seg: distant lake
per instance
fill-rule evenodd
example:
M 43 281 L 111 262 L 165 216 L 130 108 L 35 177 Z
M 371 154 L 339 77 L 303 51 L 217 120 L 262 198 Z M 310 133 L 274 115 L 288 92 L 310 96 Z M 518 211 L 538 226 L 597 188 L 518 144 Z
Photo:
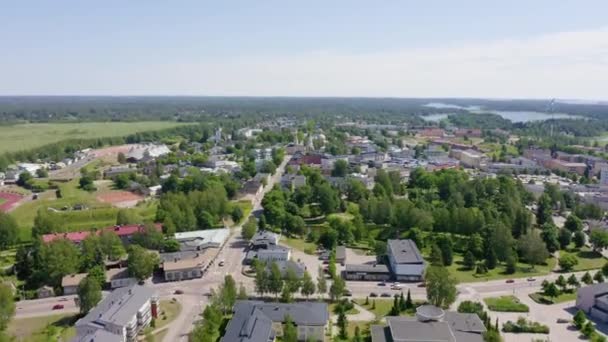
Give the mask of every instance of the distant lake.
M 456 105 L 441 103 L 429 103 L 424 106 L 435 108 L 449 108 L 466 110 L 473 114 L 488 113 L 496 114 L 512 122 L 525 122 L 542 121 L 550 119 L 583 119 L 583 117 L 562 113 L 556 113 L 550 114 L 541 112 L 525 111 L 508 111 L 486 110 L 483 109 L 479 106 L 472 106 L 464 107 Z M 450 114 L 430 114 L 432 115 L 422 116 L 423 119 L 429 121 L 439 121 L 445 119 Z

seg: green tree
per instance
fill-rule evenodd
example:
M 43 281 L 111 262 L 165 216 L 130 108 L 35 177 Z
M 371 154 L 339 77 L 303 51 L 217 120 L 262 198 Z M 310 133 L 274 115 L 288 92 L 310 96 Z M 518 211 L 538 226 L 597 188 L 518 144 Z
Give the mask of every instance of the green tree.
M 126 251 L 120 239 L 117 235 L 110 231 L 103 231 L 99 236 L 99 243 L 102 251 L 105 256 L 110 260 L 115 261 L 120 259 L 126 255 Z
M 0 251 L 4 250 L 13 245 L 18 241 L 18 226 L 16 221 L 13 217 L 6 213 L 0 211 Z
M 552 205 L 551 200 L 545 192 L 540 198 L 538 202 L 536 215 L 537 217 L 537 221 L 538 225 L 542 226 L 546 223 L 553 223 L 552 218 Z
M 522 235 L 518 241 L 518 246 L 520 251 L 526 262 L 530 264 L 533 270 L 536 265 L 543 263 L 549 256 L 549 252 L 548 252 L 545 244 L 538 234 L 532 231 L 524 235 Z
M 65 239 L 57 239 L 41 247 L 39 260 L 41 265 L 41 272 L 44 276 L 43 282 L 44 282 L 53 286 L 59 286 L 63 277 L 67 275 L 77 273 L 80 266 L 80 252 L 76 246 L 71 242 Z
M 278 294 L 282 291 L 284 284 L 283 278 L 281 272 L 277 263 L 273 261 L 268 279 L 268 288 L 269 292 L 275 294 L 275 297 L 278 297 Z
M 556 285 L 556 284 L 551 282 L 551 283 L 548 284 L 544 290 L 544 295 L 550 298 L 556 298 L 558 295 L 559 297 L 560 292 Z
M 283 341 L 286 342 L 296 342 L 298 341 L 297 336 L 297 330 L 293 321 L 291 317 L 292 316 L 286 315 L 284 324 L 283 333 Z
M 574 233 L 573 241 L 574 243 L 576 248 L 580 248 L 584 246 L 586 240 L 585 233 L 581 231 L 578 231 Z
M 560 267 L 564 272 L 568 272 L 572 270 L 578 263 L 578 258 L 574 255 L 570 254 L 566 254 L 562 256 L 561 255 L 558 262 Z
M 308 271 L 305 271 L 302 278 L 301 287 L 301 293 L 308 299 L 310 296 L 314 294 L 316 289 L 315 284 L 312 279 Z
M 593 247 L 594 251 L 599 252 L 601 252 L 604 248 L 608 247 L 608 232 L 602 231 L 604 230 L 593 229 L 590 234 L 589 240 Z
M 594 280 L 598 283 L 602 283 L 606 280 L 605 279 L 602 272 L 600 271 L 599 271 L 594 274 L 593 279 Z
M 343 295 L 345 291 L 346 287 L 344 280 L 340 277 L 335 277 L 330 287 L 329 291 L 330 297 L 332 301 L 333 302 L 341 298 Z
M 552 253 L 559 249 L 560 245 L 558 235 L 558 229 L 554 224 L 547 223 L 542 226 L 541 236 L 546 245 L 548 252 Z
M 589 285 L 593 283 L 593 279 L 590 274 L 591 273 L 587 272 L 582 276 L 581 281 L 587 285 Z
M 348 173 L 348 162 L 342 159 L 339 159 L 334 162 L 333 168 L 330 174 L 334 177 L 345 177 Z
M 577 278 L 576 275 L 572 274 L 567 280 L 568 285 L 569 285 L 574 288 L 576 288 L 580 287 L 580 283 Z
M 241 234 L 243 238 L 244 239 L 248 241 L 249 240 L 254 236 L 257 231 L 257 226 L 255 220 L 256 219 L 250 219 L 243 225 L 242 229 Z
M 268 274 L 266 270 L 266 265 L 262 262 L 255 262 L 253 266 L 255 270 L 255 279 L 254 279 L 256 291 L 261 295 L 263 295 L 269 291 L 269 283 Z
M 586 322 L 587 319 L 585 314 L 582 310 L 578 310 L 576 314 L 574 315 L 573 322 L 575 326 L 579 329 L 583 329 L 582 328 Z
M 159 250 L 163 247 L 164 237 L 162 233 L 156 226 L 154 223 L 149 222 L 144 225 L 142 230 L 134 234 L 132 238 L 132 244 L 139 245 L 147 249 Z
M 567 284 L 568 286 L 566 279 L 563 275 L 561 275 L 556 279 L 555 284 L 560 287 L 562 292 L 564 292 L 567 288 Z
M 440 249 L 441 253 L 441 258 L 444 266 L 449 266 L 452 264 L 453 260 L 453 246 L 451 238 L 447 236 L 443 235 L 437 238 L 437 245 Z
M 428 301 L 433 305 L 446 308 L 450 306 L 456 300 L 457 291 L 456 286 L 457 282 L 455 278 L 451 276 L 449 271 L 447 268 L 439 266 L 430 266 L 426 269 L 425 280 Z
M 227 275 L 224 277 L 224 281 L 219 288 L 216 302 L 219 308 L 223 313 L 225 315 L 231 311 L 236 301 L 238 295 L 235 281 L 231 275 Z
M 364 342 L 364 339 L 361 334 L 359 326 L 356 326 L 355 329 L 353 338 L 353 342 Z
M 78 284 L 78 295 L 80 311 L 81 314 L 86 314 L 100 302 L 102 298 L 101 288 L 97 279 L 86 277 Z
M 244 285 L 241 283 L 239 287 L 239 292 L 237 296 L 237 299 L 240 300 L 244 300 L 248 299 L 248 296 L 247 291 Z
M 341 311 L 340 309 L 339 311 L 337 321 L 337 325 L 339 328 L 339 337 L 345 340 L 348 339 L 348 334 L 347 330 L 348 326 L 348 322 L 344 308 L 342 307 Z
M 429 258 L 430 264 L 434 266 L 441 266 L 445 265 L 443 263 L 442 254 L 441 250 L 437 244 L 433 244 Z
M 170 238 L 163 241 L 163 246 L 162 248 L 163 252 L 167 253 L 178 252 L 180 251 L 180 244 L 177 240 L 173 238 Z
M 512 249 L 505 261 L 505 272 L 508 274 L 512 274 L 516 272 L 517 268 L 517 264 L 518 258 L 517 260 L 517 255 Z
M 573 214 L 569 215 L 565 222 L 564 227 L 572 233 L 575 233 L 579 231 L 582 231 L 583 225 L 582 221 L 576 216 L 576 215 Z
M 321 295 L 322 297 L 327 291 L 327 282 L 325 278 L 323 269 L 320 266 L 318 270 L 317 283 L 317 293 Z
M 140 215 L 139 215 L 132 209 L 120 209 L 117 214 L 116 224 L 119 225 L 140 224 L 143 221 Z
M 471 251 L 470 250 L 466 252 L 463 259 L 463 265 L 466 269 L 471 270 L 475 267 L 475 263 L 476 263 L 475 257 Z
M 12 289 L 6 284 L 2 283 L 0 286 L 0 332 L 6 330 L 8 324 L 15 313 L 16 307 L 14 301 L 14 297 Z
M 151 276 L 155 268 L 159 263 L 158 257 L 154 252 L 149 252 L 145 249 L 137 245 L 131 245 L 127 261 L 127 264 L 130 275 L 141 281 L 145 280 Z
M 587 322 L 581 329 L 582 334 L 586 337 L 591 337 L 595 332 L 595 328 L 592 322 L 588 321 Z
M 414 308 L 414 304 L 411 297 L 410 289 L 408 289 L 407 298 L 406 296 L 405 305 L 405 310 L 413 309 Z
M 106 271 L 104 266 L 102 265 L 96 265 L 89 269 L 87 277 L 90 278 L 98 283 L 100 288 L 103 288 L 106 282 Z
M 559 240 L 560 248 L 562 249 L 566 249 L 567 247 L 571 242 L 572 238 L 572 234 L 569 230 L 565 229 L 560 229 L 558 238 Z

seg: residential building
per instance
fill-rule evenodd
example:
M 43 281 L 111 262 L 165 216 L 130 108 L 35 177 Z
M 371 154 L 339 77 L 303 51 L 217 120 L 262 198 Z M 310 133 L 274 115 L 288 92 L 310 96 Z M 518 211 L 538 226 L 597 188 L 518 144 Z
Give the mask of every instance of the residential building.
M 578 173 L 576 174 L 583 175 L 588 167 L 585 163 L 571 162 L 564 161 L 559 159 L 549 159 L 551 160 L 545 161 L 544 166 L 549 169 L 555 170 L 559 170 L 565 172 Z
M 261 248 L 256 250 L 249 250 L 245 258 L 247 262 L 251 262 L 255 259 L 265 262 L 280 261 L 285 261 L 290 259 L 291 255 L 291 249 L 289 248 L 277 245 L 269 245 L 265 248 Z
M 149 325 L 152 318 L 156 318 L 159 311 L 159 302 L 156 294 L 154 290 L 145 286 L 135 285 L 131 285 L 133 286 L 116 289 L 107 296 L 94 308 L 85 316 L 77 321 L 75 324 L 77 335 L 72 341 L 77 342 L 104 341 L 129 342 L 137 340 L 137 336 L 140 331 Z
M 387 240 L 387 256 L 394 278 L 401 281 L 412 281 L 414 282 L 422 280 L 424 272 L 426 266 L 423 258 L 414 241 L 407 239 L 402 240 Z
M 54 294 L 54 290 L 52 287 L 48 286 L 42 286 L 36 290 L 38 300 L 39 299 L 52 297 L 56 294 Z
M 124 174 L 136 173 L 137 169 L 129 167 L 130 166 L 114 166 L 104 170 L 104 178 L 107 179 L 112 179 L 119 175 Z
M 129 273 L 128 268 L 124 267 L 122 268 L 111 268 L 106 271 L 106 283 L 108 283 L 110 288 L 113 289 L 124 287 L 131 286 L 137 283 L 137 278 L 131 277 Z
M 270 272 L 273 263 L 277 265 L 282 275 L 286 277 L 288 270 L 292 270 L 298 279 L 302 278 L 307 268 L 303 263 L 290 260 L 283 260 L 270 262 L 267 265 L 268 272 Z
M 264 230 L 265 231 L 257 231 L 251 239 L 250 242 L 251 248 L 255 250 L 262 248 L 265 249 L 269 248 L 270 246 L 274 246 L 278 245 L 279 239 L 280 238 L 279 234 Z
M 262 193 L 263 189 L 263 185 L 260 181 L 251 180 L 244 183 L 242 187 L 239 191 L 237 197 L 240 200 L 247 200 L 252 201 L 256 198 Z
M 577 290 L 576 307 L 584 312 L 588 315 L 604 323 L 608 322 L 608 283 L 600 283 L 582 287 Z
M 271 342 L 283 335 L 283 325 L 288 315 L 296 327 L 298 341 L 323 341 L 329 319 L 328 307 L 326 303 L 320 302 L 278 303 L 266 303 L 258 301 L 237 301 L 233 310 L 233 316 L 226 328 L 225 333 L 219 342 Z
M 471 168 L 475 168 L 480 169 L 484 155 L 481 153 L 474 150 L 468 149 L 470 150 L 451 150 L 450 155 L 452 157 L 459 160 L 461 165 Z
M 446 342 L 483 342 L 483 334 L 486 330 L 485 326 L 477 314 L 457 313 L 458 312 L 445 311 L 437 307 L 429 305 L 425 305 L 417 308 L 416 313 L 416 318 L 408 317 L 400 317 L 390 316 L 386 317 L 387 326 L 371 325 L 371 342 L 396 342 L 423 341 Z
M 87 277 L 88 273 L 78 273 L 80 274 L 75 274 L 67 275 L 62 278 L 62 282 L 61 285 L 63 289 L 63 295 L 72 295 L 77 293 L 78 291 L 78 287 L 80 283 L 83 279 Z
M 222 246 L 228 238 L 230 230 L 226 228 L 219 229 L 213 229 L 192 231 L 175 233 L 174 238 L 180 243 L 180 251 L 200 251 L 209 248 L 218 248 Z
M 281 179 L 281 185 L 282 187 L 290 190 L 294 190 L 302 186 L 306 185 L 306 176 L 302 175 L 286 174 Z
M 188 252 L 164 253 L 160 255 L 162 262 L 162 267 L 164 274 L 165 281 L 178 281 L 197 278 L 201 278 L 212 262 L 216 257 L 219 251 L 217 248 L 209 248 L 199 252 Z
M 165 145 L 145 144 L 143 145 L 138 145 L 131 147 L 129 151 L 126 154 L 126 159 L 131 162 L 137 162 L 148 159 L 154 159 L 167 154 L 172 151 Z

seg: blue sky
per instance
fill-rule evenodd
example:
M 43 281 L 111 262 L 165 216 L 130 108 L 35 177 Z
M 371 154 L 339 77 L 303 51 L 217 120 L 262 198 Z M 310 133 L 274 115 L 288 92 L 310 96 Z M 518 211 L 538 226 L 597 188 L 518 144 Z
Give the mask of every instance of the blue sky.
M 393 96 L 400 97 L 548 97 L 606 99 L 604 88 L 608 77 L 608 1 L 465 1 L 214 1 L 23 1 L 4 3 L 0 12 L 0 94 L 165 95 Z

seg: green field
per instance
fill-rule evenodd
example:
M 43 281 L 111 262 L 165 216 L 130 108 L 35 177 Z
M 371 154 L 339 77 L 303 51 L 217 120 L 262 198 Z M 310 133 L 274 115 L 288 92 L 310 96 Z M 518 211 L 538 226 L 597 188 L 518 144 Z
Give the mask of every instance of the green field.
M 577 295 L 575 291 L 568 292 L 562 292 L 559 296 L 554 298 L 550 298 L 546 296 L 539 292 L 529 294 L 529 297 L 537 303 L 542 304 L 548 305 L 570 301 L 574 301 Z
M 539 276 L 549 274 L 555 266 L 556 262 L 556 258 L 548 258 L 545 265 L 536 265 L 534 269 L 531 269 L 529 265 L 524 263 L 519 262 L 517 263 L 516 272 L 512 274 L 505 273 L 505 267 L 503 264 L 499 263 L 497 267 L 484 274 L 476 274 L 474 270 L 468 270 L 463 268 L 462 261 L 463 257 L 459 254 L 454 254 L 454 261 L 452 265 L 448 266 L 450 272 L 460 283 L 467 282 L 475 282 L 504 279 L 512 279 Z
M 38 200 L 29 201 L 24 203 L 10 213 L 16 220 L 20 228 L 20 240 L 25 242 L 31 240 L 31 230 L 33 223 L 39 209 L 48 210 L 48 208 L 52 208 L 60 212 L 53 211 L 51 215 L 56 215 L 61 217 L 63 221 L 69 223 L 68 231 L 87 230 L 94 228 L 99 228 L 109 226 L 115 224 L 117 215 L 119 209 L 112 207 L 108 204 L 98 202 L 96 198 L 97 192 L 88 192 L 78 188 L 78 178 L 69 182 L 63 183 L 57 183 L 62 193 L 63 198 L 56 198 L 53 190 L 41 194 Z M 154 201 L 141 204 L 134 209 L 144 219 L 154 219 L 156 212 L 157 202 Z M 85 204 L 88 208 L 87 210 L 77 211 L 60 211 L 65 206 L 71 207 L 76 204 Z
M 47 341 L 68 341 L 75 336 L 76 331 L 74 326 L 77 316 L 70 314 L 58 314 L 49 316 L 15 319 L 10 321 L 7 331 L 10 335 L 15 335 L 18 341 L 44 342 Z
M 488 307 L 490 311 L 507 312 L 529 312 L 529 307 L 525 304 L 521 303 L 516 297 L 512 296 L 503 296 L 501 297 L 497 297 L 485 298 L 484 301 Z
M 120 137 L 139 132 L 159 130 L 189 124 L 187 123 L 145 121 L 147 122 L 98 122 L 76 123 L 31 124 L 24 124 L 8 126 L 0 126 L 0 153 L 13 152 L 31 149 L 69 139 L 86 139 L 110 137 Z
M 576 256 L 578 260 L 578 264 L 573 267 L 572 271 L 583 271 L 601 268 L 606 263 L 606 259 L 599 253 L 592 250 L 588 246 L 584 246 L 580 249 L 574 248 L 568 248 L 568 250 L 560 250 L 560 257 L 568 254 Z

